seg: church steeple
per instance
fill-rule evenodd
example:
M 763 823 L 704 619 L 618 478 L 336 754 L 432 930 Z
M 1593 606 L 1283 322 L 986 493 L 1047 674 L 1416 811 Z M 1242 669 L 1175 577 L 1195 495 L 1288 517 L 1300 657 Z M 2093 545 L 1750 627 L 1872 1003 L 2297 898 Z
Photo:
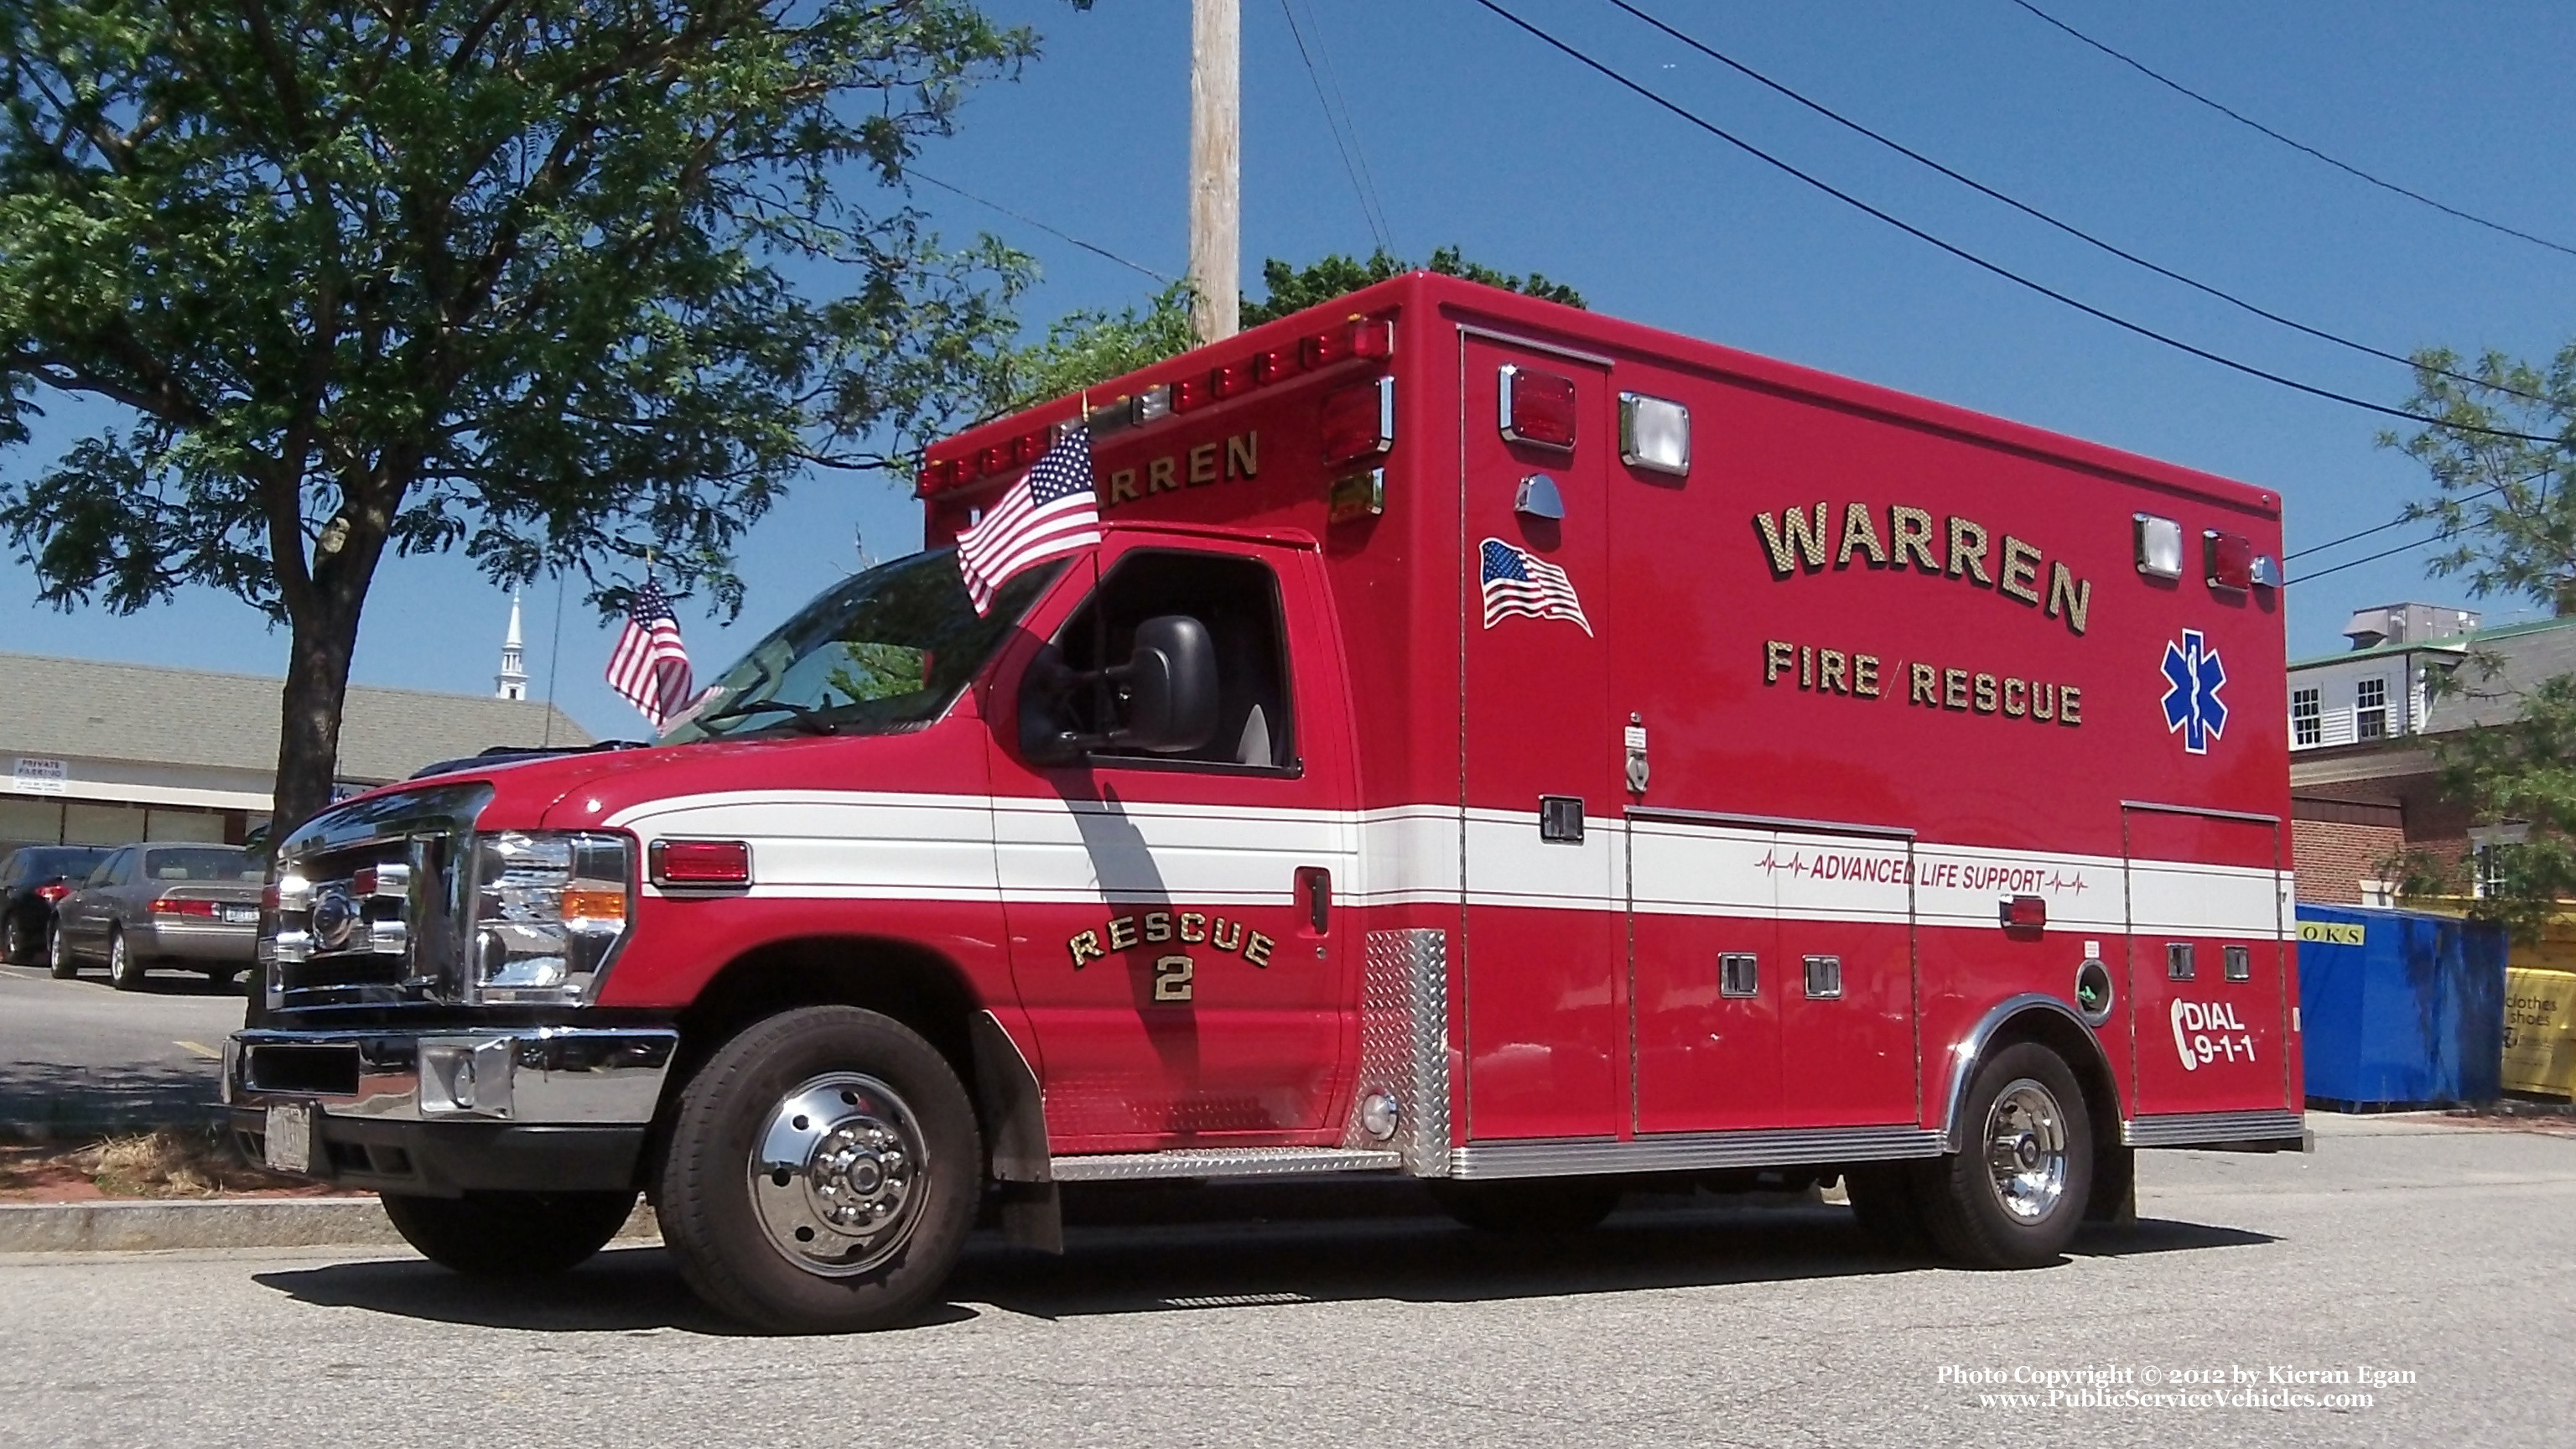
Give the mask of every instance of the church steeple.
M 501 653 L 500 669 L 496 676 L 496 698 L 508 700 L 525 700 L 527 678 L 523 658 L 521 607 L 519 594 L 514 591 L 508 627 Z

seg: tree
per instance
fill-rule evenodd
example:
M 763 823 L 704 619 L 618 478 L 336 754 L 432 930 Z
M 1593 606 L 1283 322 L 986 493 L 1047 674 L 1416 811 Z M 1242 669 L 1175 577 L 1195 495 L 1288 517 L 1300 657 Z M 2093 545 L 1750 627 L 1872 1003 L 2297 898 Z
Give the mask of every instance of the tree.
M 1379 248 L 1364 261 L 1333 253 L 1302 269 L 1294 269 L 1276 258 L 1265 261 L 1261 275 L 1269 296 L 1261 302 L 1244 299 L 1240 323 L 1247 328 L 1317 305 L 1415 269 Z M 1437 248 L 1421 269 L 1518 292 L 1579 308 L 1587 304 L 1577 291 L 1534 272 L 1525 277 L 1511 275 L 1464 259 L 1456 246 Z
M 369 587 L 386 558 L 461 548 L 498 584 L 577 567 L 603 609 L 622 601 L 638 561 L 738 609 L 731 546 L 803 469 L 876 467 L 967 405 L 1029 267 L 995 241 L 948 252 L 905 205 L 875 205 L 925 139 L 946 134 L 971 82 L 1016 73 L 1035 41 L 956 0 L 18 0 L 0 13 L 0 445 L 22 442 L 48 391 L 111 399 L 131 420 L 81 439 L 41 474 L 0 489 L 0 518 L 53 604 L 132 611 L 195 584 L 232 592 L 289 630 L 275 818 L 286 829 L 328 803 L 348 672 Z
M 2544 370 L 2490 351 L 2470 367 L 2448 350 L 2417 354 L 2417 390 L 2409 409 L 2441 420 L 2401 440 L 2391 433 L 2380 440 L 2423 462 L 2437 488 L 2433 497 L 2408 505 L 2404 518 L 2436 522 L 2448 546 L 2427 562 L 2432 575 L 2463 578 L 2473 596 L 2522 598 L 2564 615 L 2576 614 L 2576 344 L 2569 345 Z M 2409 895 L 2475 896 L 2471 913 L 2527 933 L 2576 893 L 2576 675 L 2521 682 L 2502 680 L 2496 656 L 2473 648 L 2456 672 L 2434 678 L 2437 693 L 2497 698 L 2512 690 L 2514 713 L 2509 722 L 2441 733 L 2431 739 L 2441 788 L 2483 825 L 2508 827 L 2517 840 L 2492 849 L 2485 861 L 2448 859 L 2417 849 L 2390 863 Z
M 986 382 L 987 416 L 996 416 L 1069 394 L 1134 371 L 1198 345 L 1189 311 L 1190 285 L 1182 281 L 1157 292 L 1140 308 L 1082 310 L 1059 318 L 1040 341 L 1025 347 L 997 349 Z M 1240 302 L 1241 325 L 1248 328 L 1324 303 L 1415 269 L 1379 250 L 1363 261 L 1335 253 L 1301 269 L 1273 257 L 1261 269 L 1268 295 L 1259 301 L 1246 296 Z M 1520 292 L 1577 307 L 1586 305 L 1579 292 L 1534 273 L 1524 279 L 1464 260 L 1455 246 L 1437 249 L 1423 269 Z

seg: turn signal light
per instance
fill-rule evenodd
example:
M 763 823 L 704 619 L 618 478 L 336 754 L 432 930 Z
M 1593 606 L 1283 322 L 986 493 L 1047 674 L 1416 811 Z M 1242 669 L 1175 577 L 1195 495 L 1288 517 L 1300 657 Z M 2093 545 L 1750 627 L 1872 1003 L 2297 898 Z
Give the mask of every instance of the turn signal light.
M 1500 370 L 1501 434 L 1509 441 L 1568 451 L 1574 446 L 1577 428 L 1577 402 L 1575 381 L 1567 376 L 1533 371 L 1506 363 Z
M 749 846 L 745 841 L 666 840 L 653 842 L 649 856 L 651 880 L 658 886 L 709 888 L 744 887 L 751 883 Z

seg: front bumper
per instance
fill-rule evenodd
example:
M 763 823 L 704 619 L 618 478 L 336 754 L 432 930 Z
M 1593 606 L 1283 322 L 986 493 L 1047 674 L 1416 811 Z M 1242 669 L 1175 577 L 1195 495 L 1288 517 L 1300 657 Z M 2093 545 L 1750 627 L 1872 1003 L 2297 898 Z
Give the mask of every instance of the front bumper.
M 658 1108 L 679 1039 L 674 1030 L 535 1027 L 511 1030 L 401 1032 L 246 1029 L 228 1043 L 222 1089 L 243 1151 L 253 1161 L 264 1160 L 270 1106 L 298 1104 L 311 1108 L 310 1176 L 347 1186 L 444 1196 L 483 1190 L 611 1190 L 635 1187 L 645 1138 Z

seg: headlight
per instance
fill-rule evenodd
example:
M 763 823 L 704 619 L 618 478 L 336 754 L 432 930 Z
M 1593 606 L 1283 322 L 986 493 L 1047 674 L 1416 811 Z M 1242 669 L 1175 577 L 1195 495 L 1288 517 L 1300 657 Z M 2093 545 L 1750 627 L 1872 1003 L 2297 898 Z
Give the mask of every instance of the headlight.
M 632 903 L 630 843 L 621 835 L 580 832 L 503 832 L 476 838 L 472 909 L 467 949 L 471 998 L 486 1002 L 577 1002 L 589 999 L 627 929 Z

